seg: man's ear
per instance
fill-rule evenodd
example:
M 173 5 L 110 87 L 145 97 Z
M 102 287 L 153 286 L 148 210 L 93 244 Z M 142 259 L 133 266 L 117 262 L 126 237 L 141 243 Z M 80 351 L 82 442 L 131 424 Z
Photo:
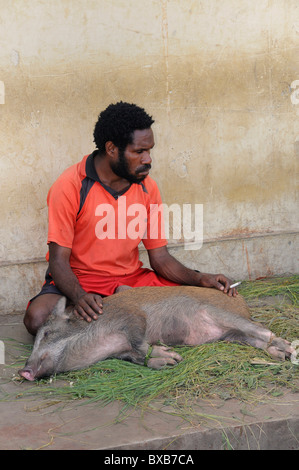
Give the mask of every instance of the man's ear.
M 115 157 L 118 155 L 118 149 L 114 144 L 112 141 L 107 141 L 105 145 L 106 154 L 109 156 L 114 158 Z

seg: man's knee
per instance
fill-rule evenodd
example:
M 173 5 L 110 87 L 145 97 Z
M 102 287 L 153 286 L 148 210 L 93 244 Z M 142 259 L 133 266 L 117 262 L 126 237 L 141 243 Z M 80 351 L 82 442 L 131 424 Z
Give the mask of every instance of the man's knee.
M 35 305 L 33 300 L 33 303 L 29 305 L 29 306 L 26 311 L 23 321 L 26 328 L 29 333 L 35 336 L 38 330 L 46 320 L 48 315 L 46 315 L 46 312 L 42 310 Z
M 61 296 L 54 294 L 45 294 L 45 295 L 38 297 L 31 302 L 26 311 L 23 321 L 25 326 L 27 330 L 30 334 L 35 335 L 40 327 L 44 324 L 57 302 Z
M 114 293 L 118 293 L 123 291 L 125 290 L 132 289 L 132 287 L 127 285 L 121 285 L 116 288 Z
M 38 313 L 34 307 L 34 306 L 30 305 L 27 309 L 23 320 L 25 326 L 27 330 L 30 334 L 35 335 L 38 329 L 41 325 L 42 323 L 38 314 Z

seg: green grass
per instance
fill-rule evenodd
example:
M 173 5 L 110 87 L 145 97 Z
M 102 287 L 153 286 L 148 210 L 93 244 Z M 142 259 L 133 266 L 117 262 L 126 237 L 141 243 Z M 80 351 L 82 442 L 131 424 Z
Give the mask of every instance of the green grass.
M 253 281 L 249 281 L 243 282 L 238 289 L 241 294 L 245 297 L 248 302 L 255 299 L 259 299 L 263 297 L 276 296 L 281 296 L 286 301 L 292 303 L 295 308 L 298 307 L 299 299 L 299 275 L 295 275 L 287 277 L 277 277 L 269 278 Z

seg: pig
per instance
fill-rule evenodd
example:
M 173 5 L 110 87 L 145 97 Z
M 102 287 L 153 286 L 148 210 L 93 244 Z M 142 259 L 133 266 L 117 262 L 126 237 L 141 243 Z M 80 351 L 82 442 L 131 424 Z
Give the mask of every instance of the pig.
M 194 346 L 217 341 L 224 341 L 244 343 L 267 351 L 277 359 L 284 359 L 291 356 L 294 351 L 286 340 L 276 337 L 271 331 L 257 323 L 251 321 L 248 307 L 242 296 L 230 297 L 215 289 L 186 286 L 142 287 L 128 289 L 103 299 L 103 314 L 96 320 L 89 323 L 75 315 L 71 306 L 66 308 L 66 297 L 61 297 L 47 321 L 38 330 L 31 355 L 23 369 L 18 372 L 21 376 L 30 381 L 57 373 L 81 369 L 108 358 L 116 358 L 157 369 L 178 364 L 183 358 L 170 346 L 183 345 Z

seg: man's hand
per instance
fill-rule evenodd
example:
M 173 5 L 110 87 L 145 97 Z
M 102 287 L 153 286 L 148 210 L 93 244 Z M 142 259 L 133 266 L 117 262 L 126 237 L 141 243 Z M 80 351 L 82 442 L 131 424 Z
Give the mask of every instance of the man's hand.
M 103 309 L 102 298 L 100 295 L 93 293 L 86 293 L 80 297 L 76 304 L 74 308 L 74 313 L 82 318 L 88 322 L 91 322 L 93 318 L 93 320 L 97 320 L 99 315 L 103 313 Z
M 237 288 L 230 289 L 230 286 L 233 282 L 225 276 L 221 274 L 209 274 L 201 273 L 200 280 L 200 286 L 203 287 L 213 287 L 217 289 L 222 291 L 230 296 L 236 297 L 238 293 L 236 289 Z

